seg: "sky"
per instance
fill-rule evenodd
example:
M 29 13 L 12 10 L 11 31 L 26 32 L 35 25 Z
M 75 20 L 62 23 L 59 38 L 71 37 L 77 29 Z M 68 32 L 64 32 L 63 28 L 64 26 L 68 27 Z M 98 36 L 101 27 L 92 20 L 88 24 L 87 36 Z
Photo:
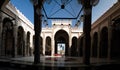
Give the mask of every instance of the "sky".
M 96 4 L 96 6 L 92 8 L 92 24 L 94 22 L 103 14 L 111 7 L 118 1 L 116 0 L 100 0 L 98 4 L 97 6 Z
M 82 5 L 78 4 L 77 0 L 68 0 L 71 1 L 70 3 L 66 4 L 65 9 L 61 9 L 61 0 L 50 0 L 52 1 L 51 3 L 47 2 L 44 3 L 45 10 L 47 14 L 48 17 L 64 17 L 62 18 L 66 17 L 70 17 L 73 18 L 78 16 L 76 15 L 78 15 L 81 8 L 81 6 Z M 92 23 L 94 22 L 103 14 L 118 1 L 116 0 L 100 0 L 98 4 L 95 6 L 93 6 L 92 11 Z M 10 0 L 12 4 L 24 14 L 32 23 L 34 23 L 33 12 L 33 6 L 31 2 L 29 1 L 31 0 Z M 73 20 L 73 25 L 75 24 L 78 19 L 74 19 L 76 20 Z M 50 19 L 48 19 L 48 23 L 49 25 L 51 24 Z M 44 19 L 46 19 L 45 17 Z M 82 26 L 81 24 L 80 26 Z

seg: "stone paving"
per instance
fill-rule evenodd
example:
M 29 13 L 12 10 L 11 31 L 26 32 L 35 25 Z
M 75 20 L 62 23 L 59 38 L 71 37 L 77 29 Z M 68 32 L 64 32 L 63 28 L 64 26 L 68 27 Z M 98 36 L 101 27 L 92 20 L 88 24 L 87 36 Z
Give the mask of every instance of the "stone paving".
M 50 65 L 55 66 L 53 65 L 62 66 L 66 66 L 64 65 L 68 66 L 66 65 L 72 65 L 70 66 L 74 65 L 72 66 L 77 65 L 83 65 L 83 58 L 81 57 L 59 57 L 45 56 L 41 56 L 40 58 L 40 62 L 44 65 L 48 65 L 49 66 Z M 33 64 L 34 60 L 34 57 L 32 56 L 28 57 L 20 57 L 16 58 L 2 59 L 2 61 L 6 61 L 15 62 L 23 64 Z M 91 64 L 98 64 L 111 63 L 118 62 L 114 60 L 109 60 L 104 58 L 104 59 L 91 58 L 90 61 Z
M 38 64 L 38 66 L 49 67 L 68 67 L 66 68 L 71 67 L 87 67 L 87 65 L 84 65 L 83 62 L 83 58 L 81 57 L 58 57 L 54 56 L 56 57 L 46 56 L 41 56 L 40 60 L 41 62 L 42 63 Z M 1 58 L 0 57 L 0 62 L 9 62 L 10 64 L 10 66 L 14 66 L 17 65 L 23 68 L 28 65 L 31 66 L 32 66 L 34 61 L 34 57 L 32 56 L 28 57 L 23 57 L 9 58 L 3 58 L 5 57 Z M 96 66 L 104 65 L 105 63 L 105 65 L 108 64 L 113 64 L 118 62 L 114 60 L 103 59 L 91 58 L 90 60 L 91 64 L 90 65 L 95 67 Z M 7 67 L 0 67 L 0 70 L 17 70 L 9 67 L 5 68 Z M 20 70 L 19 68 L 18 70 Z

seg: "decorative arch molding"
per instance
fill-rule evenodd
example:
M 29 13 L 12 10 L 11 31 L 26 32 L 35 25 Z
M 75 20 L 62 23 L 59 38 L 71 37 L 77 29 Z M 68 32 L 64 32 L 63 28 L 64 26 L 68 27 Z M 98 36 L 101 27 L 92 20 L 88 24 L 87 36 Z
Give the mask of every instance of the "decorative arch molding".
M 78 39 L 77 36 L 73 36 L 72 39 Z
M 13 23 L 11 19 L 7 17 L 6 16 L 3 20 L 3 28 L 7 26 L 8 27 L 9 26 L 13 26 Z M 8 25 L 8 23 L 9 23 L 9 24 Z
M 69 35 L 70 31 L 69 33 L 69 29 L 67 30 L 63 28 L 61 29 L 62 28 L 54 30 L 53 36 L 54 35 L 55 37 L 55 34 L 59 31 L 63 30 L 64 31 Z

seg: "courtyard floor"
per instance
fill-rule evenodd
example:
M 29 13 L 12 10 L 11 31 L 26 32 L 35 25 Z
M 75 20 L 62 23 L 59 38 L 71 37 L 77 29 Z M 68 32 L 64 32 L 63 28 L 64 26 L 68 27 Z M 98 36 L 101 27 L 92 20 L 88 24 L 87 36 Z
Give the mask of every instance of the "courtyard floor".
M 91 67 L 95 68 L 93 70 L 97 70 L 96 68 L 98 68 L 102 66 L 109 65 L 111 65 L 112 63 L 112 67 L 114 63 L 115 67 L 116 65 L 118 66 L 119 64 L 120 66 L 119 61 L 112 60 L 106 59 L 91 58 L 90 59 L 90 64 L 88 67 L 88 65 L 83 64 L 83 58 L 81 57 L 66 57 L 52 56 L 54 57 L 50 56 L 41 56 L 40 59 L 40 64 L 36 65 L 35 66 L 42 67 L 42 70 L 44 70 L 47 66 L 49 70 L 50 67 L 54 68 L 58 67 L 61 68 L 65 68 L 63 67 L 67 68 L 71 67 L 72 68 L 79 68 L 77 67 L 82 68 L 89 67 L 89 66 Z M 7 58 L 1 57 L 0 60 L 0 65 L 4 64 L 3 65 L 5 68 L 5 66 L 9 67 L 8 66 L 12 67 L 16 67 L 17 65 L 17 68 L 25 68 L 30 66 L 30 69 L 32 65 L 33 66 L 35 65 L 33 64 L 34 60 L 34 57 L 32 56 L 28 57 L 21 57 L 11 58 Z M 4 70 L 4 68 L 0 69 L 0 70 Z M 55 70 L 57 69 L 53 69 L 51 70 Z M 9 70 L 8 68 L 7 70 Z M 10 70 L 12 70 L 11 68 Z M 99 70 L 101 69 L 97 69 Z M 110 68 L 111 70 L 111 67 Z

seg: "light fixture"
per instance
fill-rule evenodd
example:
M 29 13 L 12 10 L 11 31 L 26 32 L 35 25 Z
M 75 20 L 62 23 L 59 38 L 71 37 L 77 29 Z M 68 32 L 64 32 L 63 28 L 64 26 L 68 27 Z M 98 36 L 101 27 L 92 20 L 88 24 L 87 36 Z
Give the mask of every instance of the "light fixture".
M 44 20 L 45 27 L 46 26 L 48 26 L 48 24 L 47 20 Z
M 61 0 L 61 9 L 64 9 L 65 8 L 65 4 L 67 4 L 69 0 Z
M 84 20 L 84 15 L 81 15 L 80 17 L 80 21 L 83 22 Z
M 81 15 L 79 19 L 77 21 L 75 25 L 76 26 L 78 27 L 81 23 L 82 22 L 84 21 L 84 15 Z

